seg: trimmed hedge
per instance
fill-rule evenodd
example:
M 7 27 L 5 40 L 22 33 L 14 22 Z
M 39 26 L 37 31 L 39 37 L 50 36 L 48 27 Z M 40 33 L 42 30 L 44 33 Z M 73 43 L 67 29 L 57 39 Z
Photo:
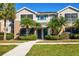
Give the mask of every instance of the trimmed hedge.
M 60 39 L 69 39 L 69 33 L 65 33 L 67 32 L 63 33 L 60 35 Z
M 79 34 L 70 34 L 70 38 L 73 39 L 79 39 Z
M 48 40 L 60 40 L 65 39 L 69 39 L 69 34 L 68 33 L 64 33 L 61 35 L 49 35 L 45 36 L 45 39 Z
M 46 38 L 44 39 L 49 40 L 59 40 L 59 36 L 57 35 L 48 35 L 44 37 Z
M 13 39 L 14 36 L 13 33 L 7 33 L 6 36 L 7 41 L 8 40 Z M 5 33 L 0 33 L 0 40 L 3 40 L 4 34 Z
M 25 36 L 19 36 L 19 39 L 24 40 L 36 40 L 37 39 L 36 35 L 32 34 L 31 35 Z

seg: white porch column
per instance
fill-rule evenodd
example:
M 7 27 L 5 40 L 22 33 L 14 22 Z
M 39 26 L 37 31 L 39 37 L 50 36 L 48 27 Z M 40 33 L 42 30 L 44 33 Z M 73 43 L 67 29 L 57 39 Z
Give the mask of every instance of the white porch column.
M 49 27 L 48 30 L 48 35 L 52 34 L 50 33 L 51 29 Z
M 37 38 L 37 31 L 36 29 L 34 33 L 36 36 Z
M 41 30 L 41 35 L 42 39 L 44 39 L 44 35 L 43 28 Z

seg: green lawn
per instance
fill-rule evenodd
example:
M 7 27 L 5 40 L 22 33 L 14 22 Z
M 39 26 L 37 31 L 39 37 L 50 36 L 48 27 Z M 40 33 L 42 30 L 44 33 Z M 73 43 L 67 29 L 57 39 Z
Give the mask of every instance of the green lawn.
M 72 44 L 68 45 L 70 44 L 65 44 L 61 45 L 55 44 L 57 45 L 34 45 L 31 50 L 27 53 L 27 56 L 79 56 L 79 44 Z
M 68 40 L 64 39 L 66 40 L 45 40 L 37 42 L 38 43 L 48 43 L 59 42 L 79 42 L 79 39 L 66 39 Z
M 21 43 L 29 41 L 32 41 L 30 40 L 0 40 L 0 43 Z
M 0 45 L 0 56 L 7 52 L 17 46 L 13 45 Z

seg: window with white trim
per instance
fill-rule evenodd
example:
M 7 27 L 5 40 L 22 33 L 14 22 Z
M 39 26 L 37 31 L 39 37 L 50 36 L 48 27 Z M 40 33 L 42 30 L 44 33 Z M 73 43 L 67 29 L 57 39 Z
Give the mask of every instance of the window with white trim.
M 67 22 L 72 23 L 77 20 L 78 16 L 78 13 L 66 13 L 65 16 L 65 18 L 69 21 Z
M 37 15 L 38 20 L 46 20 L 47 16 L 48 15 Z

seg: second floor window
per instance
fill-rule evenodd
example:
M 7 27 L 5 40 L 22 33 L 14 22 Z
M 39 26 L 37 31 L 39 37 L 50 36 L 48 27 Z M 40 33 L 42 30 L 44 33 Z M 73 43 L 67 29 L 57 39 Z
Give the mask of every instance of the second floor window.
M 21 15 L 21 19 L 25 17 L 32 19 L 33 19 L 33 15 L 29 14 L 27 15 Z
M 46 20 L 47 16 L 48 15 L 39 15 L 37 16 L 38 20 Z
M 76 13 L 67 13 L 66 12 L 65 17 L 68 21 L 68 22 L 72 22 L 76 21 L 77 17 L 78 19 L 78 14 Z

